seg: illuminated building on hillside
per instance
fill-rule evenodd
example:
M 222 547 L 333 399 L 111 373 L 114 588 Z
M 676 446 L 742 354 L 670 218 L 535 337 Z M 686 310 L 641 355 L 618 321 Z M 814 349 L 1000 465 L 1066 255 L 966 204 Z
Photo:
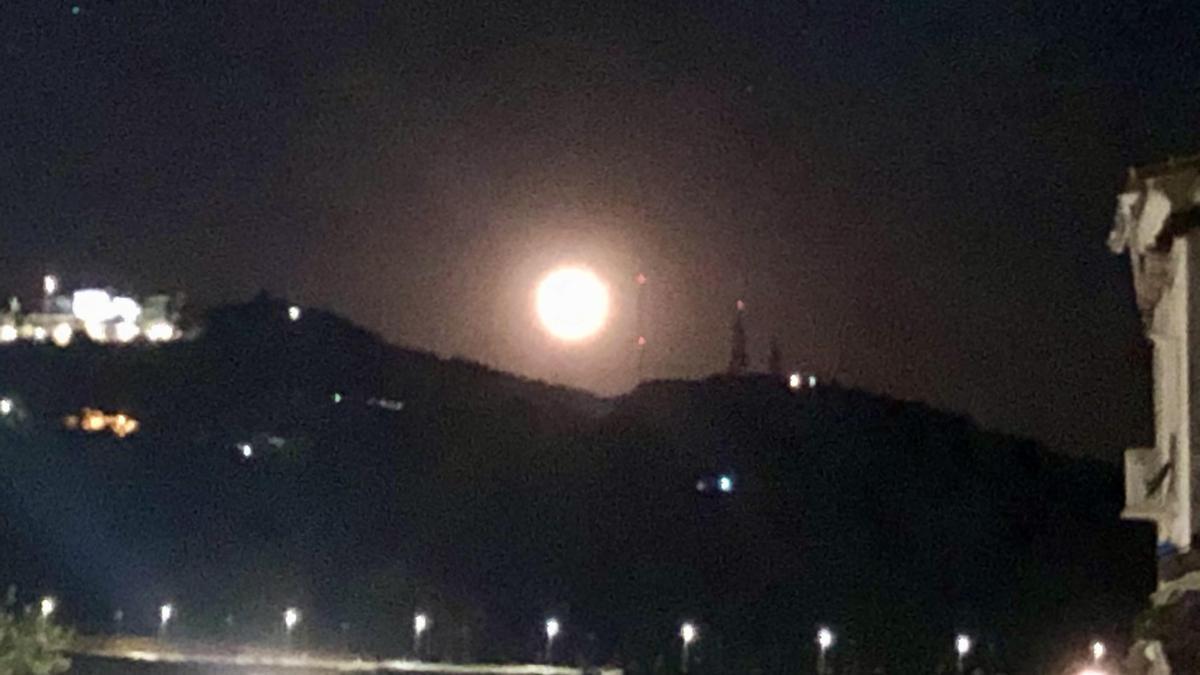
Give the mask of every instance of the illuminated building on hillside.
M 80 415 L 70 415 L 64 418 L 63 422 L 65 428 L 74 430 L 76 429 L 91 433 L 107 431 L 120 438 L 136 433 L 140 427 L 140 422 L 129 414 L 119 412 L 111 414 L 107 414 L 100 410 L 89 408 L 84 408 Z
M 94 288 L 64 291 L 56 277 L 46 276 L 39 311 L 25 312 L 16 298 L 10 300 L 7 310 L 0 313 L 0 344 L 20 341 L 49 342 L 64 347 L 83 335 L 95 343 L 125 344 L 137 341 L 166 342 L 180 338 L 178 300 L 166 295 L 155 295 L 140 299 L 131 296 L 119 295 L 109 290 Z

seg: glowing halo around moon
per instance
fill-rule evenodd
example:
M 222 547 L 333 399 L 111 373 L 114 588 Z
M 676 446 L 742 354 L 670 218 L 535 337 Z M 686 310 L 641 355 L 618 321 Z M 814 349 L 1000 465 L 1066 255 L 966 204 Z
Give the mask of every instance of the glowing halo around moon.
M 607 286 L 596 274 L 586 267 L 574 266 L 564 266 L 553 270 L 544 276 L 537 286 L 535 297 L 536 312 L 544 329 L 557 339 L 567 342 L 577 342 L 593 336 L 602 329 L 608 318 L 610 300 Z

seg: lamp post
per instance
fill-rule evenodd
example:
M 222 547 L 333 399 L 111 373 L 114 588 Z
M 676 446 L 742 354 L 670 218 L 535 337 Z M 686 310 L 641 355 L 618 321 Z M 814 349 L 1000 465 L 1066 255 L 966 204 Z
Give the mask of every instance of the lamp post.
M 680 635 L 682 643 L 681 658 L 681 670 L 684 674 L 688 672 L 689 655 L 690 646 L 698 637 L 698 631 L 695 625 L 690 622 L 684 622 L 680 629 Z
M 56 599 L 52 596 L 45 596 L 40 599 L 39 608 L 40 617 L 44 620 L 48 620 L 57 608 L 57 604 Z
M 49 274 L 43 275 L 43 311 L 48 313 L 52 311 L 51 300 L 54 295 L 57 291 L 59 286 L 59 280 L 55 275 Z
M 1094 641 L 1091 646 L 1091 651 L 1093 662 L 1098 664 L 1103 660 L 1106 654 L 1106 647 L 1102 641 Z
M 420 660 L 421 639 L 424 632 L 428 629 L 429 623 L 427 615 L 423 613 L 417 613 L 414 615 L 413 626 L 414 637 L 413 644 L 413 653 L 416 660 Z
M 545 629 L 547 638 L 546 649 L 546 664 L 552 663 L 552 650 L 553 642 L 561 630 L 561 624 L 557 619 L 552 617 L 545 622 Z
M 292 647 L 292 637 L 295 628 L 301 620 L 301 614 L 299 610 L 293 607 L 288 607 L 283 613 L 283 621 L 285 629 L 285 635 L 289 647 Z
M 170 603 L 165 603 L 159 607 L 159 615 L 160 619 L 159 632 L 161 638 L 165 638 L 167 634 L 168 626 L 175 614 L 175 607 Z
M 969 636 L 962 634 L 958 634 L 955 639 L 955 649 L 957 656 L 957 672 L 961 675 L 964 671 L 964 662 L 965 658 L 972 648 L 972 642 Z
M 827 671 L 827 665 L 826 656 L 827 652 L 834 642 L 834 636 L 831 630 L 825 627 L 820 627 L 817 633 L 817 642 L 819 647 L 817 663 L 817 675 L 826 675 Z

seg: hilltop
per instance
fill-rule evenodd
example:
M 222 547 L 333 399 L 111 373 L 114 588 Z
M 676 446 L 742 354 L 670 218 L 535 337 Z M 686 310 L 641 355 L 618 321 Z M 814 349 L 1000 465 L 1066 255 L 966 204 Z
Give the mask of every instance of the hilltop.
M 980 637 L 980 657 L 1010 667 L 1045 666 L 1094 635 L 1117 636 L 1153 587 L 1152 532 L 1117 520 L 1122 498 L 1119 472 L 1110 465 L 1059 456 L 1033 442 L 982 430 L 965 417 L 830 384 L 794 391 L 769 376 L 652 382 L 610 400 L 395 346 L 335 315 L 311 309 L 292 322 L 282 301 L 264 297 L 210 311 L 196 340 L 141 347 L 15 345 L 0 349 L 0 392 L 17 403 L 0 436 L 0 576 L 31 592 L 52 589 L 63 597 L 63 613 L 89 631 L 114 630 L 113 611 L 125 612 L 120 630 L 151 631 L 156 604 L 169 597 L 183 609 L 179 630 L 201 637 L 273 637 L 280 607 L 305 608 L 304 640 L 394 654 L 406 651 L 414 606 L 435 616 L 429 653 L 445 658 L 528 658 L 539 650 L 541 619 L 554 612 L 566 626 L 558 650 L 564 659 L 620 660 L 632 671 L 677 658 L 673 635 L 683 617 L 701 622 L 694 672 L 783 672 L 812 658 L 815 626 L 827 622 L 842 635 L 835 656 L 845 664 L 921 673 L 949 658 L 950 635 L 964 629 Z M 121 439 L 62 428 L 62 418 L 85 407 L 124 412 L 140 421 L 138 432 Z M 717 475 L 728 478 L 730 491 L 715 489 Z

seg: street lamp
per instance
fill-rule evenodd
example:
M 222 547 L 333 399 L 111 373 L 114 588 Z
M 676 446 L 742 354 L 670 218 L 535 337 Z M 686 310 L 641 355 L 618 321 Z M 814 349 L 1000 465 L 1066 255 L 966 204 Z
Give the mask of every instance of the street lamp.
M 557 619 L 552 617 L 545 622 L 545 629 L 547 638 L 546 651 L 546 663 L 552 663 L 552 646 L 554 640 L 561 630 L 561 624 Z
M 417 613 L 414 617 L 413 625 L 414 637 L 414 645 L 413 649 L 414 655 L 419 661 L 420 658 L 420 647 L 422 634 L 428 629 L 429 623 L 427 615 L 423 613 Z
M 1104 658 L 1106 654 L 1106 647 L 1102 641 L 1094 641 L 1091 646 L 1091 652 L 1094 663 L 1100 663 Z
M 680 636 L 682 641 L 681 662 L 681 671 L 685 673 L 688 671 L 689 653 L 690 646 L 698 637 L 698 631 L 695 625 L 690 622 L 684 622 L 680 629 Z
M 964 672 L 964 660 L 966 656 L 970 651 L 972 647 L 972 642 L 970 637 L 964 634 L 958 634 L 955 639 L 955 650 L 957 654 L 957 670 L 960 674 Z
M 286 632 L 290 635 L 293 631 L 295 627 L 299 622 L 301 617 L 300 610 L 290 607 L 283 612 L 283 619 Z
M 834 635 L 831 630 L 826 627 L 820 627 L 817 633 L 817 641 L 819 648 L 817 666 L 817 675 L 825 675 L 827 671 L 826 654 L 828 650 L 834 643 Z
M 173 618 L 175 613 L 175 609 L 171 603 L 165 603 L 159 608 L 160 621 L 159 632 L 161 636 L 165 637 L 169 623 Z
M 57 605 L 56 599 L 51 596 L 45 596 L 40 599 L 39 607 L 41 619 L 49 619 L 56 609 Z
M 48 274 L 42 277 L 42 312 L 49 312 L 54 308 L 50 306 L 50 298 L 53 298 L 55 293 L 59 291 L 59 277 L 52 274 Z

